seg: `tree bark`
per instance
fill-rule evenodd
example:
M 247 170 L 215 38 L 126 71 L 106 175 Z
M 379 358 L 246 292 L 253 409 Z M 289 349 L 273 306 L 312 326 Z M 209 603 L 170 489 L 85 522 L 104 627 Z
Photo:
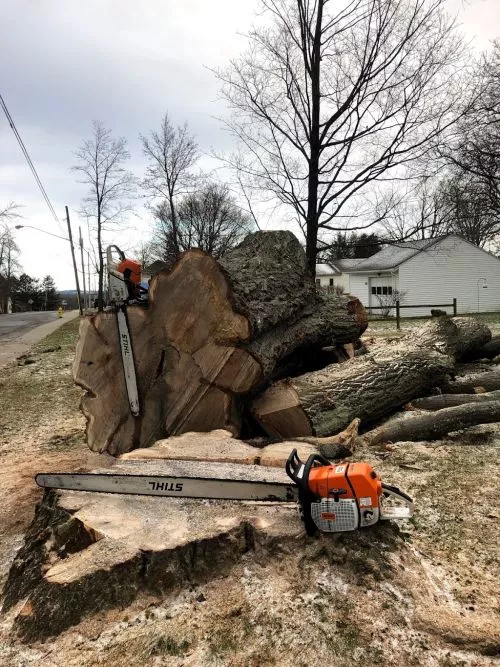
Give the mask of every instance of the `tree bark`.
M 500 400 L 500 391 L 491 391 L 493 392 L 478 394 L 444 394 L 414 399 L 404 407 L 408 410 L 419 410 L 434 411 L 469 403 L 481 403 Z
M 373 430 L 359 437 L 357 441 L 357 446 L 373 446 L 388 442 L 437 440 L 448 433 L 479 424 L 500 422 L 500 400 L 476 404 L 467 404 L 443 409 L 431 414 L 423 414 L 392 421 Z
M 282 364 L 293 371 L 303 354 L 294 351 L 355 341 L 366 327 L 366 313 L 357 299 L 316 294 L 315 284 L 308 271 L 305 254 L 296 238 L 290 232 L 260 232 L 248 236 L 241 245 L 228 253 L 220 263 L 198 249 L 184 253 L 169 272 L 162 272 L 151 281 L 148 308 L 129 306 L 128 312 L 141 404 L 141 417 L 135 418 L 130 414 L 124 378 L 115 317 L 113 313 L 102 313 L 83 321 L 74 367 L 74 380 L 88 392 L 82 399 L 82 409 L 87 418 L 87 439 L 91 449 L 116 455 L 151 443 L 168 435 L 224 428 L 239 436 L 242 399 L 267 382 Z
M 482 393 L 500 390 L 500 370 L 496 370 L 489 372 L 481 373 L 466 380 L 459 380 L 447 383 L 442 386 L 443 393 L 450 394 L 462 394 L 466 393 L 471 394 Z
M 500 335 L 492 337 L 490 341 L 485 344 L 478 352 L 478 358 L 486 357 L 487 358 L 492 359 L 500 354 Z
M 460 339 L 457 345 L 457 358 L 464 359 L 476 359 L 480 356 L 485 345 L 489 343 L 492 337 L 490 329 L 483 323 L 472 317 L 454 317 L 453 321 L 457 327 L 460 333 Z
M 368 422 L 381 418 L 411 399 L 444 382 L 447 376 L 453 369 L 456 357 L 466 352 L 470 345 L 474 345 L 478 335 L 472 321 L 465 327 L 448 318 L 441 318 L 430 322 L 407 336 L 396 346 L 383 348 L 340 365 L 332 365 L 320 370 L 274 384 L 254 401 L 252 408 L 254 416 L 269 435 L 282 438 L 313 435 L 324 436 L 336 433 L 357 417 L 363 422 Z M 478 330 L 483 327 L 478 322 Z

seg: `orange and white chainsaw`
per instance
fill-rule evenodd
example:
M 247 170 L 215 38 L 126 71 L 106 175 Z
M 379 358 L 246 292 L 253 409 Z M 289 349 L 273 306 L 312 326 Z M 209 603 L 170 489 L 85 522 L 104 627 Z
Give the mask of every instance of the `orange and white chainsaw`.
M 110 303 L 116 314 L 119 340 L 126 387 L 130 410 L 134 417 L 138 417 L 140 413 L 140 404 L 132 342 L 127 317 L 127 305 L 132 304 L 147 305 L 147 301 L 142 298 L 147 291 L 141 286 L 142 272 L 141 264 L 134 260 L 126 258 L 124 253 L 115 245 L 107 247 L 108 294 Z
M 305 464 L 298 458 L 297 450 L 293 448 L 286 463 L 286 472 L 294 483 L 189 477 L 175 477 L 164 475 L 117 474 L 111 473 L 41 473 L 36 476 L 36 482 L 40 487 L 96 492 L 183 498 L 287 502 L 298 501 L 299 511 L 308 534 L 350 531 L 375 525 L 379 520 L 411 518 L 413 511 L 413 501 L 409 496 L 396 487 L 385 484 L 369 464 L 361 462 L 332 464 L 319 454 L 311 454 Z

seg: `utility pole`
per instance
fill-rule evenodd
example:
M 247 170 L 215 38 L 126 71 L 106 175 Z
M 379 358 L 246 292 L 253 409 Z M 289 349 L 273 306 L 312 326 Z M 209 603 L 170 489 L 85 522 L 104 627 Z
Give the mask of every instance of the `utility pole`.
M 86 307 L 87 299 L 85 277 L 85 269 L 83 251 L 83 240 L 81 230 L 81 226 L 79 226 L 79 240 L 81 259 L 82 270 L 83 290 L 84 293 L 83 302 L 84 307 Z
M 92 307 L 91 302 L 91 289 L 90 268 L 90 255 L 88 251 L 87 254 L 87 291 L 88 299 L 87 306 L 89 309 Z
M 73 242 L 70 222 L 69 211 L 67 206 L 65 206 L 66 215 L 68 230 L 69 239 L 70 243 L 73 262 L 77 292 L 78 300 L 78 304 L 81 317 L 83 314 L 78 274 L 77 266 L 76 262 Z

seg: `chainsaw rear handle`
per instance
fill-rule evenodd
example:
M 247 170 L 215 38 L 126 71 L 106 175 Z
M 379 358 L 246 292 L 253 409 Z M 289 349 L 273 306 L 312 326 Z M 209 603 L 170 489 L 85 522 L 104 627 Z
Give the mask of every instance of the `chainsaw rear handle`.
M 317 463 L 322 466 L 330 466 L 331 462 L 320 454 L 314 453 L 309 456 L 305 464 L 299 458 L 296 447 L 291 452 L 286 462 L 285 468 L 288 475 L 297 485 L 302 491 L 310 493 L 309 486 L 309 476 L 311 469 L 315 463 Z

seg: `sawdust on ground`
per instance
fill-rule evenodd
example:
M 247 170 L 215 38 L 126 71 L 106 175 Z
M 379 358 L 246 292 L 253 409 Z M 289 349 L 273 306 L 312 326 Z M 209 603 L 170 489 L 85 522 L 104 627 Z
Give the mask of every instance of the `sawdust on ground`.
M 21 667 L 29 665 L 77 667 L 94 665 L 139 666 L 167 665 L 190 667 L 209 665 L 242 667 L 332 665 L 461 667 L 495 665 L 500 650 L 498 540 L 499 512 L 498 425 L 488 425 L 433 443 L 393 445 L 389 451 L 356 453 L 377 466 L 384 479 L 401 486 L 415 497 L 416 511 L 412 522 L 379 524 L 375 529 L 314 539 L 301 537 L 248 552 L 227 576 L 202 585 L 182 587 L 164 598 L 141 596 L 128 608 L 99 614 L 43 644 L 23 645 L 10 633 L 11 619 L 7 616 L 0 621 L 0 664 Z M 61 350 L 35 356 L 40 360 L 27 366 L 7 368 L 0 373 L 0 532 L 0 574 L 3 580 L 41 495 L 32 476 L 43 469 L 75 470 L 103 464 L 96 455 L 87 452 L 84 442 L 84 420 L 77 409 L 80 393 L 72 384 L 70 373 L 77 322 L 66 325 L 38 346 L 38 350 L 61 345 Z

